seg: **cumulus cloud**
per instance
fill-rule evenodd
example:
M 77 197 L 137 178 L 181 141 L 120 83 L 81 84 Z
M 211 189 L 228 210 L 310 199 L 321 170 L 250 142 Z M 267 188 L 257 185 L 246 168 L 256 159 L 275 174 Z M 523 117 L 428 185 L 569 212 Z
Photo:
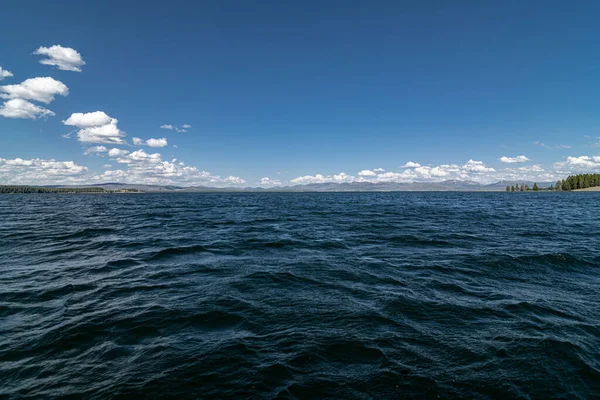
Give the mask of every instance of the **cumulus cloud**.
M 84 155 L 95 154 L 105 153 L 109 150 L 104 146 L 97 146 L 89 148 L 84 152 Z
M 223 179 L 217 175 L 213 175 L 208 172 L 200 170 L 195 167 L 187 166 L 182 162 L 177 162 L 176 158 L 171 161 L 164 161 L 159 153 L 147 153 L 142 149 L 130 153 L 126 151 L 118 149 L 112 149 L 108 155 L 125 168 L 113 170 L 108 170 L 101 174 L 95 175 L 91 179 L 95 181 L 115 181 L 125 183 L 152 184 L 174 184 L 188 186 L 202 185 L 219 186 L 224 186 L 239 185 L 247 182 L 240 177 L 232 176 Z
M 73 113 L 67 120 L 62 122 L 66 125 L 75 126 L 81 128 L 87 128 L 101 126 L 110 124 L 112 122 L 112 118 L 105 113 L 101 111 L 95 111 L 97 112 L 81 113 Z
M 183 124 L 182 127 L 182 128 L 187 129 L 191 128 L 191 125 L 187 124 Z
M 318 184 L 323 183 L 350 183 L 356 180 L 355 178 L 343 172 L 335 175 L 327 175 L 317 174 L 313 176 L 309 175 L 298 177 L 289 181 L 296 185 Z
M 528 161 L 530 159 L 523 155 L 520 156 L 514 157 L 510 157 L 504 156 L 499 158 L 499 160 L 503 163 L 510 163 L 508 164 L 517 163 L 524 163 Z
M 373 170 L 364 170 L 358 173 L 358 177 L 353 176 L 342 173 L 335 175 L 327 175 L 321 174 L 302 176 L 291 180 L 290 182 L 297 185 L 301 185 L 321 183 L 335 183 L 368 182 L 382 183 L 387 182 L 403 183 L 414 182 L 439 182 L 445 180 L 472 180 L 484 183 L 492 182 L 498 179 L 498 172 L 493 168 L 486 166 L 482 161 L 470 160 L 463 164 L 444 164 L 436 166 L 424 166 L 415 162 L 410 162 L 403 172 L 383 172 L 377 173 Z
M 134 137 L 132 140 L 133 145 L 138 146 L 146 145 L 147 146 L 156 148 L 165 147 L 169 144 L 166 138 L 158 138 L 160 139 L 151 138 L 147 140 L 144 141 L 144 140 L 140 138 Z
M 421 167 L 421 164 L 414 162 L 410 161 L 408 162 L 401 167 L 403 168 L 416 168 Z
M 169 144 L 168 143 L 166 138 L 161 138 L 157 139 L 153 138 L 149 138 L 151 139 L 146 140 L 146 145 L 150 147 L 165 147 Z
M 9 71 L 5 70 L 1 67 L 0 68 L 0 81 L 2 81 L 4 79 L 9 77 L 13 77 L 13 73 Z
M 45 108 L 36 105 L 28 101 L 21 99 L 12 99 L 5 102 L 0 108 L 0 116 L 8 118 L 35 119 L 55 115 L 55 113 Z
M 78 141 L 86 143 L 109 144 L 127 144 L 123 138 L 126 135 L 117 127 L 118 120 L 110 117 L 105 113 L 101 111 L 86 113 L 73 113 L 67 120 L 63 121 L 63 124 L 76 127 L 81 129 L 77 133 Z
M 89 168 L 81 166 L 72 161 L 56 161 L 52 159 L 46 160 L 37 158 L 28 160 L 19 158 L 11 159 L 0 158 L 0 181 L 6 184 L 22 185 L 33 184 L 39 185 L 40 184 L 75 183 L 80 181 L 83 175 Z
M 243 178 L 235 176 L 221 177 L 185 164 L 174 159 L 170 162 L 162 160 L 161 155 L 157 153 L 150 154 L 142 150 L 131 152 L 122 149 L 114 148 L 106 152 L 106 146 L 96 146 L 90 149 L 90 153 L 107 154 L 118 164 L 123 167 L 119 169 L 108 169 L 101 173 L 90 172 L 86 166 L 79 165 L 72 161 L 57 161 L 53 159 L 6 159 L 0 158 L 0 182 L 7 184 L 23 185 L 68 184 L 72 185 L 108 182 L 116 182 L 136 184 L 170 184 L 188 186 L 203 185 L 221 187 L 240 185 L 247 183 Z M 104 168 L 112 168 L 112 164 L 105 164 Z
M 53 101 L 56 95 L 66 96 L 70 93 L 68 87 L 63 83 L 50 77 L 38 77 L 28 79 L 18 84 L 0 86 L 0 97 L 7 99 L 23 99 L 37 101 L 47 104 Z
M 236 185 L 238 185 L 246 183 L 247 182 L 243 179 L 239 177 L 235 176 L 230 176 L 226 178 L 225 177 L 225 182 L 230 183 Z
M 275 180 L 271 179 L 268 177 L 262 177 L 260 181 L 260 185 L 267 186 L 277 186 L 281 185 L 281 181 L 279 180 Z
M 385 172 L 385 169 L 381 168 L 376 168 L 374 169 L 373 170 L 373 171 L 378 173 Z
M 113 148 L 108 152 L 108 156 L 112 158 L 120 157 L 126 155 L 130 153 L 128 150 L 125 150 L 117 148 Z
M 169 124 L 163 124 L 165 125 L 161 125 L 160 128 L 163 129 L 173 130 L 174 129 L 173 125 Z
M 480 173 L 485 172 L 495 172 L 495 169 L 490 167 L 486 167 L 482 161 L 475 161 L 471 159 L 462 167 L 470 172 L 476 172 Z
M 57 67 L 58 69 L 68 71 L 81 72 L 81 67 L 86 64 L 80 53 L 71 48 L 56 45 L 49 47 L 40 47 L 32 54 L 37 55 L 46 56 L 47 58 L 40 60 L 41 64 Z
M 588 169 L 596 169 L 600 168 L 600 156 L 580 156 L 576 157 L 572 156 L 568 156 L 565 161 L 561 162 L 555 163 L 555 168 L 556 166 L 559 170 L 574 171 L 582 171 Z
M 377 173 L 371 170 L 363 170 L 358 173 L 359 176 L 368 177 L 376 176 L 377 174 Z

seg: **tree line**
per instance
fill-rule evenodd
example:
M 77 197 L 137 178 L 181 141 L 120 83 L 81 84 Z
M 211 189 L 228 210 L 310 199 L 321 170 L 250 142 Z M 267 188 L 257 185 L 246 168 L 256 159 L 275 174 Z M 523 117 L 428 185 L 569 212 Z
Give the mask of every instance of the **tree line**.
M 556 190 L 563 191 L 568 191 L 587 188 L 600 186 L 600 174 L 579 174 L 570 176 L 563 180 L 557 182 Z
M 551 191 L 569 191 L 594 187 L 600 187 L 600 174 L 579 174 L 570 176 L 565 179 L 557 181 L 556 185 L 551 185 L 548 189 L 540 188 L 535 182 L 531 189 L 527 184 L 520 184 L 510 185 L 506 187 L 506 192 L 511 192 L 538 191 L 542 190 Z
M 517 182 L 517 184 L 511 186 L 511 185 L 507 186 L 506 189 L 507 192 L 514 192 L 534 191 L 545 190 L 540 188 L 539 187 L 535 182 L 532 188 L 528 186 L 530 185 L 526 184 L 521 184 L 520 186 Z
M 0 194 L 5 193 L 19 194 L 26 193 L 109 193 L 132 192 L 140 192 L 135 189 L 107 190 L 100 187 L 66 188 L 67 187 L 57 188 L 26 186 L 10 186 L 0 186 Z

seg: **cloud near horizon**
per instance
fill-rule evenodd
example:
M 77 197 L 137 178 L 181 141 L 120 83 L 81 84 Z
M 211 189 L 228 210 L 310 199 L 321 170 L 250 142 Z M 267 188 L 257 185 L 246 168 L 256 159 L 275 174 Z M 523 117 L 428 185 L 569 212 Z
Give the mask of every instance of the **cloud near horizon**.
M 28 160 L 19 158 L 11 159 L 0 158 L 0 181 L 6 184 L 24 185 L 25 184 L 72 184 L 80 183 L 80 178 L 88 171 L 87 167 L 79 165 L 72 161 L 65 161 L 45 160 L 37 158 Z
M 434 166 L 411 162 L 404 164 L 402 172 L 386 172 L 374 173 L 376 170 L 362 170 L 355 176 L 344 173 L 329 175 L 321 174 L 301 176 L 290 180 L 290 184 L 298 185 L 328 183 L 347 183 L 360 182 L 383 183 L 441 182 L 448 180 L 471 181 L 483 184 L 493 183 L 504 180 L 529 180 L 541 182 L 549 182 L 558 178 L 555 172 L 547 172 L 539 164 L 527 167 L 496 169 L 486 165 L 481 161 L 471 160 L 463 164 L 443 164 Z M 598 160 L 600 166 L 600 156 Z
M 115 182 L 135 184 L 163 184 L 187 186 L 205 185 L 219 187 L 244 185 L 247 181 L 237 176 L 221 177 L 174 160 L 164 161 L 160 153 L 148 153 L 141 149 L 131 152 L 127 150 L 116 148 L 109 149 L 105 146 L 95 146 L 86 150 L 85 154 L 105 155 L 122 167 L 117 169 L 108 169 L 101 173 L 90 172 L 88 167 L 79 165 L 72 161 L 57 161 L 53 159 L 0 159 L 0 180 L 6 184 L 88 184 L 104 182 Z M 448 180 L 469 181 L 486 184 L 502 181 L 517 182 L 521 181 L 554 182 L 569 175 L 587 170 L 600 171 L 600 156 L 569 156 L 564 161 L 556 163 L 550 172 L 539 165 L 516 167 L 509 167 L 499 170 L 486 166 L 482 161 L 470 160 L 463 164 L 446 164 L 415 167 L 405 169 L 401 172 L 379 172 L 374 175 L 361 173 L 368 170 L 359 171 L 356 176 L 342 172 L 338 174 L 329 175 L 321 174 L 300 176 L 287 182 L 264 177 L 260 181 L 260 186 L 301 185 L 325 183 L 337 184 L 359 182 L 386 183 L 439 182 Z
M 281 185 L 281 181 L 276 179 L 274 180 L 268 177 L 262 177 L 260 181 L 260 185 L 265 186 L 277 186 Z

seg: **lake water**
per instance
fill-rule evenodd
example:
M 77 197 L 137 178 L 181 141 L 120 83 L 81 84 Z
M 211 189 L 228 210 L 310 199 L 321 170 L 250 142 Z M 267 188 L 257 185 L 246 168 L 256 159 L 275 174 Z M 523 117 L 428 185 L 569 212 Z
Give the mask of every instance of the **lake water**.
M 485 398 L 593 398 L 600 393 L 600 193 L 333 193 L 83 195 L 0 195 L 0 398 L 128 398 L 135 397 L 226 398 Z

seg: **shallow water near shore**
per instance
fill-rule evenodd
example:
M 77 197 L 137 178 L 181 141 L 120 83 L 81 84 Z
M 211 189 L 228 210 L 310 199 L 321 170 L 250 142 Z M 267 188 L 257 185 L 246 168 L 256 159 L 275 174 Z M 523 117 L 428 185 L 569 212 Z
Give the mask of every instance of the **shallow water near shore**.
M 0 398 L 129 398 L 133 397 L 232 398 L 510 398 L 593 398 L 600 389 L 600 193 L 307 193 L 167 194 L 134 195 L 3 195 L 0 204 Z

